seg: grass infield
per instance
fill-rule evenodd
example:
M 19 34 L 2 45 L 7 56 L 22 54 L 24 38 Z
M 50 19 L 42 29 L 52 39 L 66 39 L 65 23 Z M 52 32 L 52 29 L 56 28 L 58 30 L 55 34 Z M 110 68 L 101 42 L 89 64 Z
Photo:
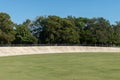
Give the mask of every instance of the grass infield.
M 0 80 L 120 80 L 120 53 L 82 53 L 74 54 L 49 54 L 35 55 L 23 56 L 5 57 L 1 57 L 0 60 Z

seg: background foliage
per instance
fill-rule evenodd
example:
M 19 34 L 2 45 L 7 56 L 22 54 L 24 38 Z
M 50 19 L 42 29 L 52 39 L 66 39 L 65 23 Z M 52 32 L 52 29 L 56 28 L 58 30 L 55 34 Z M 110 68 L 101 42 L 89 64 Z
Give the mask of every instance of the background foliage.
M 120 45 L 120 23 L 118 20 L 115 25 L 111 24 L 110 23 L 110 22 L 102 17 L 94 18 L 89 19 L 91 18 L 80 17 L 68 16 L 64 18 L 62 18 L 58 16 L 53 15 L 45 16 L 40 16 L 38 17 L 34 20 L 26 19 L 26 21 L 21 24 L 15 24 L 15 23 L 11 21 L 9 14 L 0 12 L 0 44 L 101 44 L 105 45 L 109 44 Z

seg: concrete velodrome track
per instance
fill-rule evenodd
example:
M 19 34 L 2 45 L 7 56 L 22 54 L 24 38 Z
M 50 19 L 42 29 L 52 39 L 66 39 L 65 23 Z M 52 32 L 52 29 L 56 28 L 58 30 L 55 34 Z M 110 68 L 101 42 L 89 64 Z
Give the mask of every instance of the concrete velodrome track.
M 0 56 L 11 56 L 22 55 L 37 54 L 41 54 L 56 53 L 70 53 L 75 52 L 73 53 L 82 52 L 120 52 L 120 48 L 116 47 L 92 47 L 88 46 L 90 47 L 86 46 L 30 46 L 28 47 L 0 47 Z

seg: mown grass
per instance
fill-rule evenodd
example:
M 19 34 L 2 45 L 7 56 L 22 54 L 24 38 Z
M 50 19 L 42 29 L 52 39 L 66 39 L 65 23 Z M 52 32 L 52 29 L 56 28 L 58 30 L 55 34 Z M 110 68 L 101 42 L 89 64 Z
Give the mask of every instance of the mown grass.
M 23 56 L 5 57 L 1 57 L 0 60 L 0 80 L 120 80 L 120 53 L 81 53 L 76 54 L 72 53 L 74 54 L 49 54 L 35 55 Z

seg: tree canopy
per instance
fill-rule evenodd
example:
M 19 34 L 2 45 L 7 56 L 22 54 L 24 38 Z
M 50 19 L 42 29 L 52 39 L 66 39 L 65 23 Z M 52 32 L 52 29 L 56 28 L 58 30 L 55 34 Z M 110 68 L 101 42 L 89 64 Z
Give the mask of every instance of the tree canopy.
M 34 20 L 26 19 L 26 21 L 21 24 L 16 24 L 13 22 L 12 21 L 9 15 L 9 14 L 0 12 L 0 44 L 89 44 L 87 45 L 91 44 L 95 45 L 96 44 L 101 44 L 105 45 L 109 44 L 120 45 L 120 23 L 118 20 L 115 25 L 111 24 L 110 24 L 109 20 L 106 20 L 106 19 L 102 17 L 94 18 L 76 17 L 72 16 L 68 16 L 64 18 L 57 16 L 53 15 L 45 16 L 40 16 L 38 17 Z
M 13 28 L 14 27 L 14 23 L 11 21 L 10 16 L 6 13 L 0 13 L 0 44 L 10 44 L 15 38 L 14 33 L 15 35 L 15 32 Z

